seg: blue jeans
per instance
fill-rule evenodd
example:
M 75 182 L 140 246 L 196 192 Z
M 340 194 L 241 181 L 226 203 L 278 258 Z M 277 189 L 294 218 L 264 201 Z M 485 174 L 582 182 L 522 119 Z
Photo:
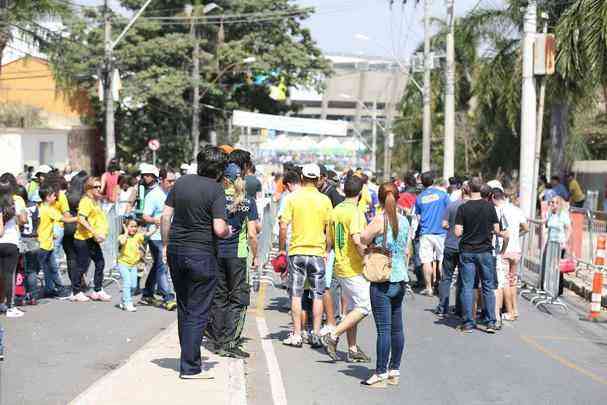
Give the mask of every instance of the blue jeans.
M 54 238 L 54 247 L 53 251 L 55 258 L 55 263 L 59 263 L 61 259 L 62 245 L 64 234 L 64 226 L 55 225 L 53 226 Z
M 158 290 L 166 303 L 175 299 L 175 295 L 169 282 L 168 277 L 167 269 L 163 261 L 163 250 L 162 241 L 158 240 L 150 240 L 148 243 L 153 260 L 153 263 L 146 280 L 144 289 L 142 293 L 142 297 L 153 297 L 156 287 L 158 284 Z
M 38 253 L 38 261 L 44 275 L 44 296 L 57 295 L 63 288 L 63 287 L 59 273 L 59 269 L 55 257 L 54 252 L 40 249 Z
M 132 294 L 133 290 L 137 287 L 137 267 L 124 264 L 118 262 L 118 265 L 122 280 L 122 304 L 128 304 L 132 303 Z
M 177 300 L 178 318 L 178 332 L 181 350 L 180 365 L 180 374 L 185 375 L 193 375 L 201 373 L 201 345 L 203 334 L 207 326 L 217 280 L 217 258 L 210 254 L 199 249 L 169 246 L 168 255 L 168 263 L 175 288 Z
M 4 345 L 4 330 L 2 326 L 0 324 L 0 353 L 2 354 L 5 352 L 3 351 Z
M 39 272 L 40 268 L 39 264 L 38 257 L 39 250 L 26 252 L 24 256 L 25 287 L 26 293 L 29 297 L 37 298 L 38 292 L 38 283 L 37 276 Z
M 442 264 L 442 274 L 438 289 L 439 291 L 439 303 L 437 308 L 437 312 L 443 314 L 447 314 L 449 310 L 450 292 L 454 272 L 459 263 L 459 251 L 447 248 L 445 249 Z M 460 301 L 457 292 L 459 292 L 461 280 L 461 270 L 458 274 L 456 298 L 456 312 L 461 312 Z
M 462 288 L 460 294 L 463 308 L 464 326 L 475 326 L 475 322 L 473 316 L 473 291 L 476 274 L 480 278 L 483 302 L 483 317 L 482 321 L 493 326 L 496 322 L 495 311 L 495 295 L 494 291 L 496 285 L 493 255 L 488 251 L 483 253 L 460 253 L 460 270 L 462 274 Z
M 376 374 L 385 374 L 388 370 L 399 370 L 405 343 L 403 325 L 403 316 L 402 307 L 404 298 L 405 290 L 403 281 L 394 283 L 387 282 L 385 283 L 371 283 L 370 290 L 370 296 L 372 309 L 377 331 L 377 338 L 376 349 L 377 353 Z

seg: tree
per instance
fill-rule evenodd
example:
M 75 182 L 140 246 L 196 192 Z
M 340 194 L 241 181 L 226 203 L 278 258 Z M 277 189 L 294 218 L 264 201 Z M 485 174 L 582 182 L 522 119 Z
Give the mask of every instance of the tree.
M 201 106 L 210 105 L 215 109 L 203 108 L 200 115 L 200 130 L 206 135 L 210 128 L 219 129 L 225 139 L 231 135 L 226 133 L 227 112 L 238 108 L 269 113 L 282 113 L 289 110 L 290 106 L 270 99 L 268 86 L 283 80 L 288 86 L 299 84 L 312 84 L 320 75 L 329 73 L 329 68 L 307 29 L 301 27 L 301 20 L 309 16 L 311 11 L 292 5 L 286 0 L 272 1 L 268 0 L 216 1 L 223 8 L 223 22 L 215 12 L 214 17 L 194 20 L 200 34 L 201 66 L 199 80 L 192 80 L 192 53 L 195 44 L 190 33 L 189 17 L 178 16 L 186 1 L 158 1 L 152 3 L 144 15 L 132 28 L 115 50 L 116 59 L 115 64 L 119 69 L 123 87 L 116 111 L 117 143 L 120 157 L 130 162 L 144 159 L 147 139 L 152 136 L 160 139 L 162 146 L 159 152 L 159 160 L 163 163 L 176 164 L 190 160 L 192 147 L 190 139 L 192 110 L 191 105 L 193 90 L 197 84 L 201 87 Z M 102 9 L 86 8 L 80 13 L 64 19 L 65 34 L 70 40 L 51 52 L 51 58 L 56 72 L 64 84 L 76 82 L 89 87 L 99 113 L 104 111 L 97 98 L 95 77 L 103 56 Z M 124 0 L 120 3 L 127 9 L 137 10 L 144 1 L 139 0 Z M 126 24 L 126 18 L 113 14 L 112 19 L 117 31 Z M 240 63 L 249 56 L 256 56 L 256 63 L 246 67 Z M 263 74 L 269 78 L 263 85 L 256 85 L 254 78 Z

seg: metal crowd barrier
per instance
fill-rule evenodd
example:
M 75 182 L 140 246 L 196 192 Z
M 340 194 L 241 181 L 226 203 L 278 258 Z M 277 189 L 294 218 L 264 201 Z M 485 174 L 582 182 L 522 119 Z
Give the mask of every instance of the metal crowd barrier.
M 270 255 L 274 238 L 274 226 L 276 222 L 277 207 L 271 199 L 264 199 L 262 204 L 265 204 L 261 211 L 260 209 L 262 221 L 262 229 L 258 237 L 258 256 L 260 267 L 257 272 L 251 275 L 251 280 L 254 290 L 258 291 L 261 284 L 266 283 L 275 286 L 275 280 L 273 276 L 273 270 L 269 268 Z
M 120 288 L 120 272 L 118 271 L 117 262 L 119 251 L 118 237 L 122 231 L 122 225 L 123 217 L 117 214 L 117 208 L 115 204 L 108 204 L 103 206 L 106 213 L 109 228 L 107 238 L 101 245 L 105 263 L 104 276 L 104 285 L 106 286 L 116 282 Z

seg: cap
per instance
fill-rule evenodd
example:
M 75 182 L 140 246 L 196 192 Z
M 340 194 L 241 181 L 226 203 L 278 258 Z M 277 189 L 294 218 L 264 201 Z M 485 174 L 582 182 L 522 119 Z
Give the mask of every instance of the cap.
M 158 168 L 152 165 L 143 163 L 145 164 L 140 164 L 140 169 L 141 175 L 154 175 L 155 177 L 159 177 L 159 172 Z
M 227 167 L 224 172 L 224 177 L 233 182 L 239 177 L 240 177 L 241 173 L 240 167 L 234 163 L 230 163 Z
M 229 145 L 220 145 L 218 148 L 222 150 L 224 153 L 229 154 L 234 150 L 234 147 L 233 147 Z
M 318 179 L 320 176 L 320 167 L 316 164 L 305 164 L 302 169 L 302 173 L 303 177 L 311 179 Z
M 46 174 L 50 173 L 53 169 L 50 166 L 46 165 L 41 165 L 35 170 L 34 174 Z
M 184 163 L 180 166 L 180 170 L 187 170 L 185 171 L 189 170 L 190 166 L 186 163 Z
M 497 180 L 492 180 L 488 182 L 487 181 L 487 185 L 491 188 L 493 189 L 496 188 L 501 190 L 504 191 L 501 183 Z
M 327 167 L 322 164 L 319 164 L 318 166 L 320 170 L 320 173 L 321 175 L 326 177 L 328 173 Z
M 271 259 L 271 264 L 273 268 L 273 270 L 277 273 L 284 273 L 287 269 L 287 260 L 286 256 L 282 255 L 280 255 L 273 259 Z

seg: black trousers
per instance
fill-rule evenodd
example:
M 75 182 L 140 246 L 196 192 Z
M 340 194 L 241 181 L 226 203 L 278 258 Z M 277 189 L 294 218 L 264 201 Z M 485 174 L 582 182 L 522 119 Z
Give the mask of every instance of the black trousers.
M 77 294 L 80 292 L 84 292 L 82 282 L 82 277 L 87 273 L 91 260 L 94 262 L 95 269 L 94 276 L 94 290 L 97 292 L 102 290 L 103 284 L 105 262 L 101 248 L 98 242 L 93 238 L 85 240 L 74 239 L 74 245 L 77 257 L 77 272 L 71 277 L 73 294 Z
M 67 231 L 64 235 L 62 242 L 62 246 L 66 257 L 68 275 L 72 286 L 74 283 L 74 277 L 80 273 L 78 270 L 77 253 L 76 255 L 75 241 L 73 233 L 68 236 Z
M 218 258 L 217 284 L 214 297 L 209 327 L 209 336 L 215 341 L 214 343 L 225 348 L 231 348 L 238 345 L 244 326 L 247 308 L 250 303 L 250 288 L 248 275 L 246 258 Z
M 3 303 L 5 299 L 7 307 L 10 308 L 14 306 L 15 275 L 19 256 L 19 250 L 17 245 L 6 243 L 0 243 L 0 303 Z
M 168 263 L 176 294 L 178 314 L 178 331 L 181 350 L 180 371 L 182 375 L 193 375 L 198 374 L 202 371 L 201 352 L 200 346 L 207 323 L 216 285 L 217 260 L 215 256 L 199 249 L 169 246 L 168 253 Z

